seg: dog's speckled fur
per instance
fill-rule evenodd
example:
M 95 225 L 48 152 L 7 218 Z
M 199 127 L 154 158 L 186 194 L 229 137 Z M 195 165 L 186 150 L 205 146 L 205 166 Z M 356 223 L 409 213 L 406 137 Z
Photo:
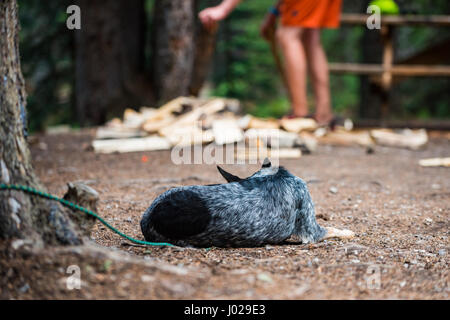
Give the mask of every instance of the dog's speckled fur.
M 298 236 L 303 243 L 317 242 L 325 237 L 327 231 L 316 222 L 314 206 L 306 184 L 303 180 L 293 175 L 282 167 L 277 168 L 273 167 L 269 163 L 265 163 L 259 171 L 244 180 L 222 171 L 221 172 L 229 183 L 224 184 L 180 187 L 171 189 L 157 197 L 144 214 L 141 223 L 141 229 L 147 241 L 168 242 L 181 246 L 207 247 L 211 246 L 224 247 L 249 247 L 281 243 L 292 235 Z

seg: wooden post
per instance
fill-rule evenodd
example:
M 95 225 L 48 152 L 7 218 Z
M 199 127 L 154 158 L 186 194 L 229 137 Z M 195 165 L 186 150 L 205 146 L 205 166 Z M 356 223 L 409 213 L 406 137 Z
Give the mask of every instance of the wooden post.
M 383 68 L 382 79 L 382 98 L 381 115 L 383 119 L 387 116 L 389 109 L 389 99 L 390 91 L 392 84 L 392 69 L 394 52 L 393 49 L 392 29 L 393 27 L 388 24 L 386 24 L 381 27 L 381 34 L 383 45 L 383 57 L 382 64 Z

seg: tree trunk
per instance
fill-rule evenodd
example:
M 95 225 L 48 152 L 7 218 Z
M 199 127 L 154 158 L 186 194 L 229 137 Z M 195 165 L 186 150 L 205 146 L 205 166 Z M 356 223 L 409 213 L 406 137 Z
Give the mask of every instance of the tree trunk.
M 144 0 L 133 1 L 123 0 L 110 1 L 92 0 L 78 0 L 81 11 L 81 30 L 75 30 L 76 58 L 76 102 L 78 118 L 82 125 L 96 125 L 105 122 L 110 116 L 120 116 L 125 108 L 146 105 L 154 106 L 183 95 L 198 95 L 207 76 L 215 45 L 215 32 L 208 32 L 200 24 L 197 16 L 199 0 L 155 0 L 154 5 L 152 27 L 152 34 L 150 71 L 145 69 L 145 31 L 147 27 L 147 21 L 145 17 Z M 209 6 L 218 1 L 208 2 Z
M 196 13 L 200 11 L 200 0 L 195 0 L 194 17 L 197 22 L 196 24 L 195 39 L 195 51 L 193 65 L 189 88 L 189 94 L 196 96 L 198 96 L 203 85 L 208 76 L 212 60 L 214 53 L 217 35 L 217 29 L 211 30 L 207 30 L 202 24 L 199 19 L 196 19 Z M 217 5 L 219 1 L 208 1 L 208 6 Z
M 81 9 L 81 30 L 75 30 L 76 52 L 76 103 L 79 120 L 82 125 L 97 124 L 103 123 L 109 115 L 120 115 L 125 108 L 143 105 L 151 105 L 154 101 L 153 91 L 150 82 L 150 78 L 144 72 L 144 61 L 145 31 L 146 21 L 143 0 L 117 0 L 113 1 L 91 0 L 80 0 L 79 5 Z
M 0 4 L 0 73 L 1 77 L 0 100 L 0 183 L 9 184 L 22 184 L 43 190 L 43 187 L 35 175 L 31 164 L 30 153 L 24 135 L 20 109 L 25 103 L 24 79 L 21 73 L 18 32 L 19 28 L 17 6 L 16 0 L 2 0 Z M 18 238 L 27 239 L 35 245 L 54 244 L 78 244 L 82 242 L 78 228 L 70 219 L 67 210 L 63 208 L 57 203 L 16 191 L 0 191 L 0 238 Z
M 153 83 L 154 83 L 158 101 L 166 101 L 175 98 L 179 96 L 188 94 L 193 70 L 195 51 L 195 22 L 197 18 L 194 13 L 194 0 L 155 0 L 154 16 L 155 26 L 154 30 L 153 65 Z
M 382 91 L 380 87 L 371 81 L 369 76 L 365 75 L 360 76 L 360 96 L 359 117 L 365 119 L 379 119 L 381 116 L 381 97 Z M 362 56 L 362 63 L 366 63 L 381 64 L 382 50 L 380 31 L 376 29 L 370 30 L 365 27 L 363 35 L 361 38 Z M 369 0 L 363 1 L 362 10 L 365 12 L 370 2 Z

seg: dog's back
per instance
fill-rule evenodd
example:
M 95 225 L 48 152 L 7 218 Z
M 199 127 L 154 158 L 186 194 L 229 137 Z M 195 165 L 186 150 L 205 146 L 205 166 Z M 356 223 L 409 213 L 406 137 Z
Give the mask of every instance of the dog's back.
M 257 246 L 267 243 L 280 243 L 292 235 L 301 202 L 298 179 L 283 168 L 265 167 L 247 179 L 235 179 L 239 181 L 224 184 L 200 186 L 188 186 L 171 189 L 158 197 L 146 211 L 141 222 L 141 229 L 147 241 L 160 241 L 169 242 L 180 245 L 189 245 L 201 247 L 210 246 Z

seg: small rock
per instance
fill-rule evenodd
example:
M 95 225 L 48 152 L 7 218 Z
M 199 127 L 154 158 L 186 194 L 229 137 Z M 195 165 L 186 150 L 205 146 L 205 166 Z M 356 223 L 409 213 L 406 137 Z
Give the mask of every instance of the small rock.
M 307 292 L 310 288 L 311 287 L 307 284 L 305 285 L 303 285 L 295 289 L 290 293 L 289 292 L 288 296 L 293 298 L 294 297 L 300 296 Z
M 33 241 L 28 239 L 18 239 L 13 241 L 12 240 L 11 247 L 15 250 L 16 250 L 20 248 L 25 245 L 32 245 L 33 243 Z
M 406 285 L 406 281 L 403 281 L 399 284 L 400 286 L 402 288 Z
M 440 249 L 438 252 L 439 255 L 441 256 L 445 256 L 446 254 L 446 250 L 444 249 Z
M 26 293 L 30 288 L 29 284 L 27 282 L 26 284 L 21 287 L 20 289 L 19 287 L 19 292 L 22 293 Z
M 25 243 L 24 240 L 20 239 L 16 239 L 18 240 L 14 240 L 11 244 L 12 248 L 15 250 L 17 250 L 19 248 Z
M 38 145 L 38 149 L 42 151 L 47 151 L 48 149 L 48 147 L 46 143 L 44 142 L 39 142 Z
M 154 277 L 149 275 L 142 275 L 141 277 L 141 281 L 144 282 L 150 282 L 154 280 Z
M 331 192 L 329 193 L 336 194 L 338 191 L 339 190 L 335 187 L 330 187 L 329 191 Z
M 257 275 L 257 279 L 261 281 L 270 283 L 273 282 L 272 278 L 267 274 L 265 273 L 261 273 Z

